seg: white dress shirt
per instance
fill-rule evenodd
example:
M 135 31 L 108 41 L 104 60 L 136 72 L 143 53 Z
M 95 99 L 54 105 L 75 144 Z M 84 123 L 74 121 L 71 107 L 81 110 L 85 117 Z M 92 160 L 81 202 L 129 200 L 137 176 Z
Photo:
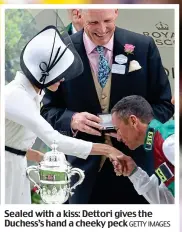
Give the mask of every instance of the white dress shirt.
M 40 115 L 40 103 L 43 96 L 38 95 L 29 80 L 20 72 L 18 72 L 15 78 L 12 82 L 5 86 L 5 145 L 14 148 L 25 151 L 30 148 L 31 148 L 34 143 L 36 138 L 39 137 L 46 145 L 50 147 L 54 141 L 57 143 L 59 151 L 68 155 L 72 155 L 81 158 L 86 159 L 90 153 L 92 147 L 92 143 L 62 135 L 58 131 L 54 130 L 50 124 Z M 26 174 L 27 162 L 26 157 L 20 156 L 6 151 L 5 161 L 6 197 L 5 202 L 8 204 L 26 204 L 31 203 L 30 192 L 30 184 Z
M 72 34 L 78 33 L 77 32 L 77 31 L 72 22 Z

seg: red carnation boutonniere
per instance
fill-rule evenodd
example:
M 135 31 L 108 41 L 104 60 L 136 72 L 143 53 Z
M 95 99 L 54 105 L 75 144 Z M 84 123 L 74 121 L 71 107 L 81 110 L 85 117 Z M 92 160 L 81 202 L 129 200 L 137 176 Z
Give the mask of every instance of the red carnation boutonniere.
M 131 44 L 125 44 L 124 47 L 125 54 L 126 53 L 128 54 L 126 55 L 133 54 L 133 52 L 135 48 L 136 47 Z

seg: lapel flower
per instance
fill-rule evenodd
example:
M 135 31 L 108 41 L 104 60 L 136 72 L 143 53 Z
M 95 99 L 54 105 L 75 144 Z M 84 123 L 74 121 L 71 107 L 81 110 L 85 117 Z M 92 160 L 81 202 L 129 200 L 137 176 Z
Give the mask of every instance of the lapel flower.
M 128 54 L 126 55 L 132 54 L 133 54 L 133 53 L 135 46 L 134 46 L 131 44 L 125 44 L 124 47 L 124 51 Z

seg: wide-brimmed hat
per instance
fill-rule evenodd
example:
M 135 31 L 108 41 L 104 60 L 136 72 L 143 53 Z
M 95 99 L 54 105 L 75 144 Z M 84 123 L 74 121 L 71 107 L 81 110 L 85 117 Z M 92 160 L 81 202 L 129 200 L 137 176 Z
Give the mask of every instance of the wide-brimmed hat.
M 38 24 L 39 32 L 30 39 L 26 44 L 23 49 L 20 56 L 20 66 L 25 76 L 29 79 L 32 84 L 41 89 L 49 86 L 63 79 L 65 81 L 71 80 L 79 75 L 83 72 L 83 64 L 80 57 L 75 49 L 67 32 L 61 20 L 58 15 L 55 11 L 51 10 L 51 16 L 56 18 L 51 20 L 53 23 L 55 20 L 55 24 L 50 24 L 45 27 L 46 22 L 44 21 L 45 11 L 48 18 L 50 13 L 49 10 L 45 10 L 35 17 L 34 26 L 37 32 L 37 24 Z M 27 36 L 25 36 L 26 40 L 27 41 Z M 22 42 L 20 42 L 20 43 L 22 47 Z M 57 25 L 59 21 L 59 26 Z M 41 24 L 39 24 L 40 20 Z

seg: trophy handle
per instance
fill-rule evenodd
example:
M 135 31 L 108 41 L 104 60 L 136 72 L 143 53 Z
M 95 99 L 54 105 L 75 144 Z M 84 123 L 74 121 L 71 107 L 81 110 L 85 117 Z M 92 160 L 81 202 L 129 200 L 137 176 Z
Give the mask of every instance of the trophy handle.
M 40 181 L 40 177 L 38 171 L 38 167 L 36 166 L 31 166 L 27 168 L 26 171 L 28 179 L 35 185 L 33 186 L 38 188 L 39 191 L 41 189 L 39 185 L 31 178 L 29 174 L 30 174 L 31 171 L 33 171 L 37 173 L 39 178 L 39 183 Z
M 71 171 L 71 176 L 77 174 L 79 175 L 79 180 L 72 186 L 70 190 L 72 190 L 76 188 L 76 187 L 82 183 L 85 177 L 85 176 L 84 172 L 80 169 L 76 168 L 72 168 Z M 70 194 L 73 195 L 73 192 L 70 191 Z

